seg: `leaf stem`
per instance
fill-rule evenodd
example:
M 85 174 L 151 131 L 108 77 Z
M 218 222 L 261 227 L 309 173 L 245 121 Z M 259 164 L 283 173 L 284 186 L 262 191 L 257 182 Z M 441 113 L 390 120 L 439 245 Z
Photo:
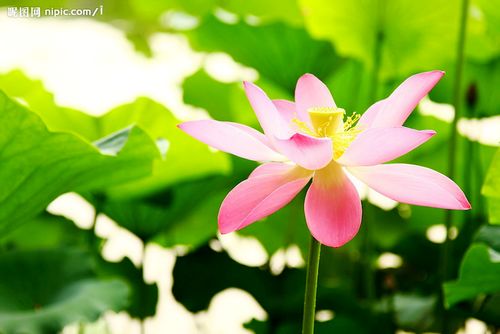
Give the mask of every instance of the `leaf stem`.
M 319 264 L 321 249 L 321 245 L 315 238 L 311 236 L 309 251 L 307 262 L 307 271 L 305 293 L 304 304 L 303 319 L 302 334 L 314 334 L 314 329 L 317 287 Z

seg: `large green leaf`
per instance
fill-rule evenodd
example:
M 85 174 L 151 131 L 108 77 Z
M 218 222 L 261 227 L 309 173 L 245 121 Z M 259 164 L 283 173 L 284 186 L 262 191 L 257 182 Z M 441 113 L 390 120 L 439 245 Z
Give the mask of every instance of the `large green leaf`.
M 6 253 L 0 256 L 0 271 L 2 275 L 0 282 L 0 332 L 7 334 L 28 333 L 38 334 L 59 332 L 66 325 L 77 322 L 90 322 L 94 321 L 107 310 L 121 311 L 128 303 L 129 290 L 126 284 L 119 280 L 97 280 L 92 272 L 91 258 L 82 252 L 58 250 L 46 250 L 44 251 L 30 251 Z
M 291 27 L 281 23 L 276 23 L 257 26 L 252 26 L 241 21 L 234 24 L 223 23 L 213 16 L 208 16 L 196 29 L 186 32 L 192 46 L 195 50 L 209 52 L 226 52 L 238 62 L 257 69 L 261 75 L 270 81 L 285 89 L 289 92 L 293 92 L 296 81 L 303 73 L 310 72 L 323 79 L 331 73 L 339 60 L 329 42 L 315 40 L 302 28 Z
M 500 255 L 484 244 L 473 244 L 467 252 L 462 263 L 458 280 L 451 282 L 445 283 L 444 288 L 446 305 L 450 307 L 461 301 L 473 298 L 481 294 L 488 294 L 500 292 L 500 263 L 498 259 Z
M 178 182 L 212 174 L 226 174 L 230 169 L 230 164 L 227 155 L 221 152 L 212 152 L 208 146 L 192 138 L 177 128 L 179 121 L 163 106 L 147 98 L 140 98 L 133 103 L 121 106 L 104 115 L 100 121 L 100 125 L 103 133 L 110 133 L 124 126 L 136 124 L 142 128 L 153 138 L 166 140 L 168 147 L 165 158 L 155 160 L 153 168 L 153 174 L 149 177 L 109 190 L 108 194 L 114 197 L 122 197 L 126 195 L 146 195 L 160 191 L 168 186 Z
M 382 41 L 382 66 L 385 72 L 392 74 L 406 75 L 410 72 L 432 68 L 439 68 L 444 60 L 453 59 L 458 28 L 458 18 L 459 6 L 458 1 L 439 0 L 407 1 L 383 0 L 355 0 L 351 1 L 335 0 L 302 0 L 300 2 L 305 13 L 306 25 L 312 34 L 317 37 L 330 39 L 334 44 L 341 55 L 352 57 L 363 61 L 370 69 L 373 65 L 376 46 L 379 41 L 379 31 Z
M 80 111 L 74 109 L 58 106 L 55 102 L 54 95 L 46 90 L 42 82 L 38 80 L 29 79 L 21 70 L 16 70 L 0 75 L 0 89 L 4 91 L 8 96 L 20 99 L 28 105 L 30 109 L 37 113 L 50 131 L 62 131 L 80 135 L 90 140 L 96 140 L 102 136 L 99 132 L 98 125 L 95 118 Z
M 56 106 L 52 94 L 48 92 L 40 82 L 29 79 L 19 71 L 14 71 L 0 77 L 0 88 L 5 88 L 12 97 L 19 98 L 26 102 L 33 111 L 39 115 L 49 130 L 68 132 L 79 135 L 90 141 L 94 141 L 127 127 L 134 125 L 139 127 L 155 140 L 159 139 L 167 151 L 164 159 L 158 157 L 154 162 L 152 175 L 130 183 L 124 184 L 117 188 L 108 189 L 109 196 L 126 197 L 145 195 L 158 191 L 176 182 L 215 173 L 227 173 L 230 167 L 227 156 L 220 152 L 213 152 L 205 145 L 188 136 L 176 127 L 179 122 L 168 109 L 148 98 L 140 98 L 133 102 L 116 108 L 100 117 L 89 116 L 80 111 Z
M 100 142 L 105 150 L 106 154 L 101 153 L 98 148 L 72 134 L 49 132 L 38 116 L 10 99 L 4 94 L 0 92 L 0 159 L 2 166 L 0 173 L 0 231 L 3 236 L 7 230 L 19 225 L 43 210 L 56 196 L 69 191 L 80 191 L 101 189 L 151 174 L 152 162 L 159 154 L 154 142 L 140 128 L 134 128 L 123 131 Z

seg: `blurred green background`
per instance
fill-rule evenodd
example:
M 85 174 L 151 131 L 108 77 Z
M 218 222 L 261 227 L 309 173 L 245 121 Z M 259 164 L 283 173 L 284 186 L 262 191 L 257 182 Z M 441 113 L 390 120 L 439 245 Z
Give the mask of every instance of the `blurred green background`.
M 451 176 L 463 188 L 474 209 L 450 214 L 442 210 L 397 204 L 363 187 L 363 226 L 357 237 L 341 249 L 323 248 L 319 280 L 317 333 L 498 333 L 500 326 L 500 71 L 500 1 L 496 0 L 372 0 L 171 0 L 46 1 L 0 0 L 0 217 L 0 333 L 232 333 L 280 334 L 300 332 L 307 246 L 310 237 L 303 218 L 303 193 L 283 210 L 237 233 L 225 236 L 217 235 L 217 212 L 223 197 L 257 165 L 210 149 L 175 128 L 183 120 L 211 117 L 259 127 L 242 90 L 241 80 L 255 81 L 273 98 L 292 99 L 297 78 L 309 71 L 329 85 L 337 104 L 349 112 L 363 113 L 370 104 L 387 96 L 398 84 L 414 73 L 440 68 L 447 74 L 405 123 L 415 129 L 435 129 L 439 135 L 399 161 L 426 166 Z M 45 9 L 99 8 L 104 9 L 94 17 L 45 15 Z M 41 17 L 17 17 L 23 9 L 40 7 Z M 460 43 L 460 27 L 466 27 L 463 47 Z M 466 4 L 466 26 L 459 19 Z M 458 106 L 457 123 L 453 123 L 454 107 Z M 446 242 L 446 223 L 452 227 Z

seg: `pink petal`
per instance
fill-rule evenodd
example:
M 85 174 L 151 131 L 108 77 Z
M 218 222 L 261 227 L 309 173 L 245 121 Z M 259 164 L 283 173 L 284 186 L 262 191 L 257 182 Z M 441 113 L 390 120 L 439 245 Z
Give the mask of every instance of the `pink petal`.
M 218 217 L 219 231 L 224 234 L 240 229 L 250 224 L 270 215 L 283 207 L 293 199 L 308 182 L 312 174 L 311 172 L 295 166 L 286 165 L 286 169 L 270 174 L 254 176 L 238 184 L 225 198 L 221 206 Z
M 287 100 L 273 100 L 272 102 L 282 117 L 288 121 L 288 122 L 292 122 L 293 119 L 298 117 L 295 107 L 295 103 Z
M 385 99 L 381 106 L 380 105 L 369 113 L 376 113 L 371 123 L 371 127 L 389 127 L 400 126 L 403 124 L 422 98 L 434 87 L 444 74 L 444 71 L 431 71 L 417 74 L 410 77 L 403 82 L 389 97 Z M 371 118 L 373 115 L 367 115 L 366 118 Z M 378 107 L 380 107 L 377 113 Z
M 300 166 L 307 169 L 312 170 L 320 169 L 327 165 L 333 158 L 333 151 L 331 139 L 325 137 L 319 138 L 297 133 L 287 140 L 277 139 L 274 144 L 277 150 L 291 160 Z
M 364 166 L 375 165 L 389 161 L 399 157 L 414 149 L 432 137 L 437 132 L 430 130 L 426 130 L 420 131 L 404 127 L 396 127 L 394 128 L 371 128 L 360 133 L 337 161 L 338 163 L 349 166 Z
M 296 108 L 296 104 L 293 102 L 285 100 L 273 100 L 273 102 L 278 111 L 289 123 L 292 128 L 296 128 L 294 126 L 293 119 L 297 119 L 308 124 L 310 123 L 310 118 L 308 113 L 298 113 Z
M 201 120 L 186 122 L 178 125 L 179 128 L 193 137 L 217 149 L 246 159 L 260 161 L 279 161 L 284 160 L 282 156 L 270 148 L 269 140 L 261 133 L 251 128 L 241 124 L 211 120 Z
M 405 203 L 423 206 L 450 209 L 465 210 L 471 207 L 467 199 L 461 189 L 451 180 L 447 177 L 431 169 L 419 166 L 406 164 L 387 164 L 367 167 L 350 167 L 349 170 L 353 175 L 381 194 L 394 200 Z
M 283 139 L 290 138 L 295 132 L 290 127 L 289 123 L 286 119 L 285 116 L 280 114 L 273 103 L 268 97 L 265 92 L 255 85 L 248 82 L 244 82 L 244 86 L 247 97 L 265 133 L 272 141 L 274 137 Z
M 273 174 L 280 174 L 290 170 L 291 165 L 285 163 L 273 162 L 268 162 L 270 163 L 265 163 L 260 165 L 252 171 L 252 172 L 249 176 L 249 178 L 266 175 Z
M 379 112 L 384 106 L 386 102 L 386 100 L 385 99 L 377 102 L 372 105 L 363 113 L 358 121 L 356 126 L 359 128 L 363 129 L 367 129 L 371 127 L 373 122 L 377 116 Z
M 305 201 L 305 212 L 307 224 L 312 235 L 320 242 L 325 245 L 332 247 L 340 247 L 352 239 L 357 233 L 361 224 L 362 211 L 360 198 L 356 189 L 338 164 L 333 163 L 326 168 L 316 172 L 312 184 L 307 193 Z
M 295 91 L 295 99 L 297 112 L 300 119 L 309 119 L 308 109 L 312 107 L 337 107 L 327 86 L 315 76 L 311 74 L 305 74 L 299 78 Z

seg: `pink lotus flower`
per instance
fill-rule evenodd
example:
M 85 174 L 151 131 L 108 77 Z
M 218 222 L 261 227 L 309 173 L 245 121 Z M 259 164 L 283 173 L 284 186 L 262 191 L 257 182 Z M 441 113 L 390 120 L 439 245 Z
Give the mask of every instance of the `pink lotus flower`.
M 431 130 L 416 130 L 401 126 L 418 103 L 445 74 L 441 70 L 417 74 L 407 79 L 387 98 L 374 104 L 364 113 L 356 124 L 356 115 L 344 119 L 345 110 L 337 107 L 327 87 L 313 75 L 305 74 L 298 81 L 295 92 L 295 103 L 283 100 L 271 101 L 263 91 L 253 84 L 245 82 L 243 86 L 265 134 L 241 124 L 208 120 L 191 121 L 180 124 L 180 129 L 197 139 L 217 149 L 248 159 L 265 163 L 256 168 L 247 179 L 236 186 L 226 197 L 221 206 L 218 218 L 219 229 L 222 234 L 241 229 L 277 211 L 287 204 L 313 179 L 305 198 L 305 216 L 309 230 L 318 241 L 327 246 L 339 247 L 352 239 L 360 228 L 362 212 L 359 195 L 345 171 L 380 193 L 398 202 L 431 207 L 464 210 L 469 209 L 470 205 L 461 189 L 449 178 L 428 168 L 402 163 L 382 164 L 401 156 L 427 141 L 436 133 Z

